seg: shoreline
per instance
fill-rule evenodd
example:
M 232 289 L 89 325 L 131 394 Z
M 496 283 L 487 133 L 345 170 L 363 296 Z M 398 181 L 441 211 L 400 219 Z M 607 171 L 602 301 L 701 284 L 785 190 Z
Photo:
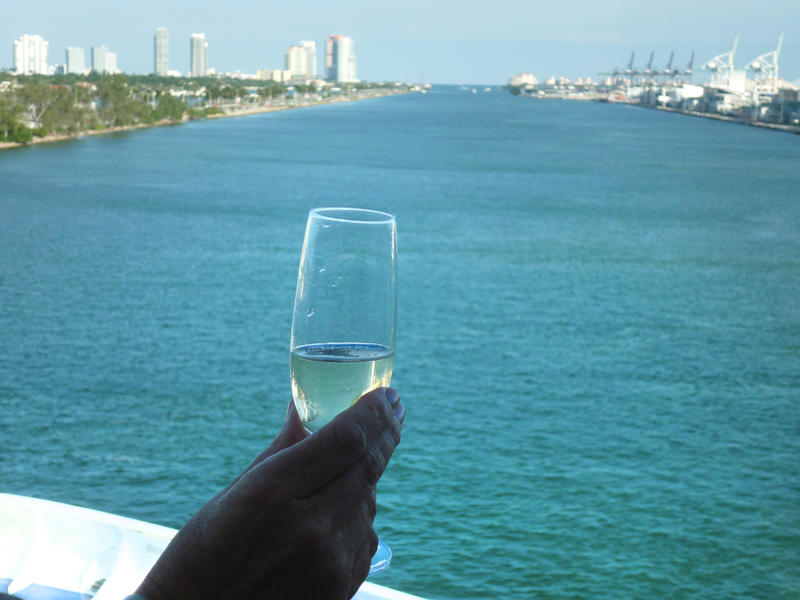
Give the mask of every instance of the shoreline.
M 519 97 L 541 100 L 557 99 L 573 101 L 577 100 L 584 101 L 588 100 L 603 103 L 628 105 L 697 117 L 723 121 L 800 135 L 800 126 L 765 122 L 728 115 L 683 109 L 642 103 L 637 101 L 619 100 L 615 101 L 607 99 L 606 95 L 593 93 L 566 93 L 562 94 L 542 95 L 518 94 Z
M 125 132 L 149 128 L 180 125 L 189 122 L 251 115 L 345 102 L 352 102 L 374 98 L 378 98 L 410 92 L 393 90 L 391 91 L 368 93 L 354 97 L 336 97 L 304 102 L 290 103 L 285 100 L 275 104 L 260 105 L 248 107 L 237 105 L 219 105 L 224 111 L 227 106 L 227 111 L 222 114 L 212 114 L 199 119 L 191 119 L 186 115 L 179 121 L 168 119 L 152 123 L 143 123 L 111 127 L 100 130 L 89 130 L 68 134 L 55 134 L 33 139 L 32 141 L 24 143 L 14 142 L 0 142 L 0 151 L 15 148 L 29 147 L 34 145 L 55 143 L 77 139 L 88 136 L 94 136 Z
M 800 126 L 787 125 L 775 123 L 768 123 L 720 114 L 710 113 L 660 106 L 652 106 L 639 104 L 644 108 L 653 108 L 661 111 L 681 114 L 689 116 L 725 121 L 748 126 L 757 127 L 790 133 L 800 136 Z

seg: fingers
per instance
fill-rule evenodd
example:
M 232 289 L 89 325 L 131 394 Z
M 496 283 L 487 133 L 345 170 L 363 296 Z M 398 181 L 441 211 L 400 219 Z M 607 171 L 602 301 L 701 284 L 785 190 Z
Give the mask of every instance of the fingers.
M 289 493 L 297 498 L 310 496 L 359 462 L 378 439 L 382 440 L 386 432 L 398 429 L 397 437 L 399 442 L 399 422 L 395 416 L 391 402 L 397 398 L 397 393 L 389 388 L 379 388 L 364 395 L 352 406 L 335 417 L 333 421 L 308 438 L 286 450 L 273 465 L 275 475 L 284 478 L 290 485 Z M 381 457 L 386 451 L 382 449 L 371 457 L 373 472 L 380 476 L 391 453 L 383 461 Z M 381 448 L 386 445 L 386 441 L 380 441 Z M 390 439 L 396 434 L 390 432 Z

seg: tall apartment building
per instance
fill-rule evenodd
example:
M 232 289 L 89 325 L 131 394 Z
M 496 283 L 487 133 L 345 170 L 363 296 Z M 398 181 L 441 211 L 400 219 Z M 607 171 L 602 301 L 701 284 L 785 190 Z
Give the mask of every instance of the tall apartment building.
M 106 73 L 115 74 L 120 72 L 118 68 L 117 61 L 117 56 L 115 52 L 108 51 L 106 54 L 105 64 L 106 68 Z
M 67 47 L 65 53 L 66 57 L 65 68 L 65 73 L 83 74 L 86 72 L 85 61 L 85 54 L 82 48 L 78 47 Z
M 168 75 L 169 69 L 169 36 L 167 27 L 157 27 L 154 37 L 154 74 L 164 76 Z
M 291 72 L 293 76 L 305 76 L 305 49 L 303 46 L 295 45 L 289 47 L 285 55 L 285 69 Z
M 298 45 L 290 46 L 287 51 L 285 58 L 285 69 L 291 72 L 294 77 L 299 77 L 312 78 L 317 76 L 316 63 L 316 44 L 312 41 L 303 41 Z
M 206 75 L 208 70 L 207 63 L 207 52 L 208 44 L 205 37 L 205 33 L 194 33 L 191 35 L 190 48 L 191 72 L 191 77 L 202 77 Z
M 40 35 L 33 35 L 25 34 L 13 42 L 13 55 L 15 72 L 20 75 L 35 74 L 48 74 L 48 50 L 49 44 Z
M 326 43 L 326 78 L 338 82 L 356 82 L 356 60 L 354 52 L 354 42 L 350 37 L 341 35 L 335 35 L 331 34 Z
M 301 41 L 299 45 L 305 48 L 305 75 L 309 77 L 317 77 L 317 56 L 316 45 L 314 41 Z
M 118 73 L 117 60 L 116 53 L 110 51 L 109 48 L 104 45 L 92 46 L 91 51 L 92 71 L 101 74 L 113 74 Z

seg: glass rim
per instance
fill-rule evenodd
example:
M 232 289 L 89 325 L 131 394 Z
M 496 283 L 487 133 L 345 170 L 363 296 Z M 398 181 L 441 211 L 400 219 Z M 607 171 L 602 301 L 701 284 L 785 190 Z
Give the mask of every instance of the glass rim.
M 309 215 L 322 219 L 348 223 L 373 224 L 379 225 L 384 224 L 388 224 L 396 221 L 395 215 L 378 210 L 347 207 L 318 207 L 310 210 Z

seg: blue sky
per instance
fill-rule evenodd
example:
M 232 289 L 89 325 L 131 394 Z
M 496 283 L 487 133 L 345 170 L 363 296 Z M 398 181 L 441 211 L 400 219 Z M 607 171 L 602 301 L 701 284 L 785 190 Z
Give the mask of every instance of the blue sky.
M 222 2 L 205 0 L 81 0 L 27 0 L 21 3 L 4 0 L 0 15 L 0 67 L 12 66 L 12 41 L 24 33 L 41 34 L 50 44 L 50 64 L 63 63 L 65 47 L 75 45 L 85 48 L 103 43 L 117 53 L 120 70 L 144 74 L 153 70 L 153 33 L 158 25 L 170 28 L 170 68 L 186 72 L 189 66 L 189 35 L 196 30 L 207 33 L 209 66 L 219 70 L 253 72 L 261 68 L 282 68 L 286 47 L 306 39 L 316 40 L 321 63 L 324 41 L 331 32 L 351 36 L 355 41 L 359 78 L 370 80 L 430 81 L 436 83 L 503 84 L 516 72 L 533 72 L 539 79 L 552 75 L 597 77 L 597 73 L 624 66 L 633 50 L 641 67 L 655 51 L 655 64 L 663 67 L 674 49 L 678 66 L 685 66 L 693 49 L 697 52 L 696 65 L 729 49 L 735 34 L 741 34 L 736 66 L 774 49 L 779 33 L 785 32 L 780 74 L 788 80 L 800 80 L 800 0 L 741 1 L 671 0 L 667 2 L 564 0 L 533 1 L 515 0 L 405 0 L 401 2 L 342 0 L 337 2 L 273 0 Z

